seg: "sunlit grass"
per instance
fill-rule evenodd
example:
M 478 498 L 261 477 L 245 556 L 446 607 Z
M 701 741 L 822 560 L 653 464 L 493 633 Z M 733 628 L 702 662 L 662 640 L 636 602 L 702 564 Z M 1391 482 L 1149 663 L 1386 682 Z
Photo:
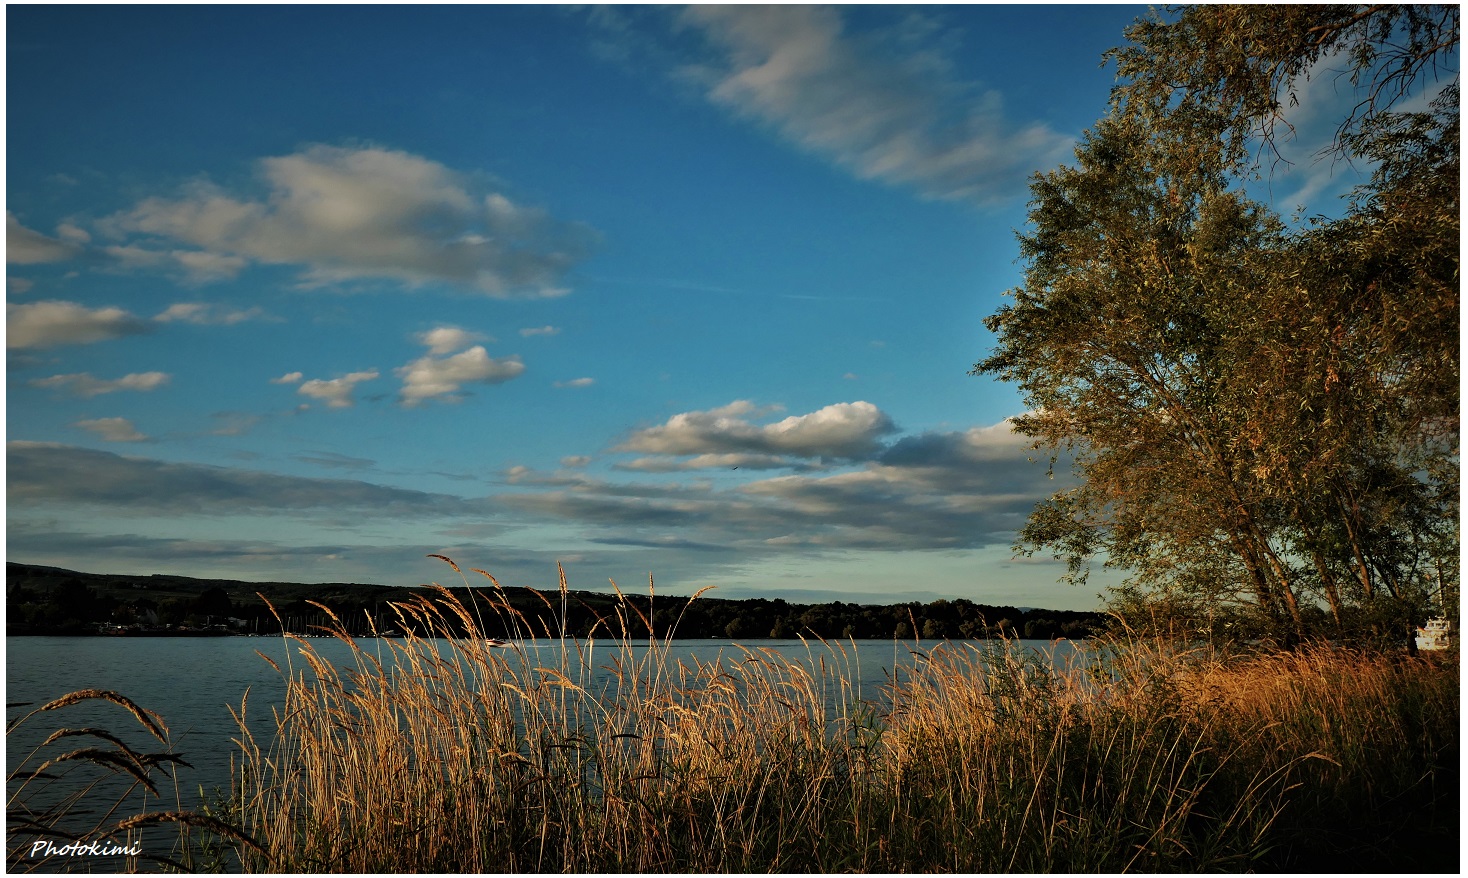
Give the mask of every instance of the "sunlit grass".
M 1149 871 L 1314 869 L 1324 854 L 1385 843 L 1382 808 L 1441 822 L 1425 829 L 1456 847 L 1457 661 L 1431 662 L 1318 648 L 1289 655 L 1230 656 L 1155 640 L 1115 642 L 1064 668 L 1013 643 L 951 644 L 914 657 L 913 667 L 878 693 L 856 693 L 855 645 L 813 640 L 798 660 L 770 650 L 739 649 L 715 662 L 677 661 L 665 641 L 647 638 L 647 618 L 628 600 L 584 642 L 530 629 L 491 580 L 471 607 L 446 590 L 396 606 L 402 638 L 353 639 L 334 624 L 352 659 L 333 665 L 306 639 L 286 634 L 295 654 L 280 671 L 289 684 L 269 741 L 255 738 L 242 704 L 236 789 L 242 824 L 266 853 L 244 852 L 245 867 L 262 871 L 398 872 Z M 485 628 L 541 645 L 539 649 L 490 648 Z

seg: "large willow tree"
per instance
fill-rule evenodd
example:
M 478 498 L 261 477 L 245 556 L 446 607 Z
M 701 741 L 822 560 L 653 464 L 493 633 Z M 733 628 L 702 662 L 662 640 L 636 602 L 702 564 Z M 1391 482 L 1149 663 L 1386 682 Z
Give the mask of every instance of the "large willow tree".
M 1113 603 L 1123 613 L 1161 613 L 1202 628 L 1227 624 L 1288 643 L 1313 636 L 1404 638 L 1431 613 L 1457 613 L 1459 163 L 1456 7 L 1202 6 L 1175 10 L 1127 29 L 1128 45 L 1110 53 L 1120 75 L 1109 112 L 1077 146 L 1076 162 L 1034 178 L 1029 227 L 1019 235 L 1026 276 L 1009 304 L 986 320 L 999 344 L 974 370 L 1019 383 L 1032 410 L 1015 424 L 1041 447 L 1066 450 L 1080 482 L 1039 505 L 1019 537 L 1021 551 L 1052 551 L 1069 560 L 1072 580 L 1083 579 L 1093 558 L 1130 572 Z M 1246 184 L 1272 172 L 1295 90 L 1309 77 L 1340 76 L 1361 99 L 1340 122 L 1328 159 L 1370 163 L 1375 170 L 1339 219 L 1290 224 L 1246 195 Z

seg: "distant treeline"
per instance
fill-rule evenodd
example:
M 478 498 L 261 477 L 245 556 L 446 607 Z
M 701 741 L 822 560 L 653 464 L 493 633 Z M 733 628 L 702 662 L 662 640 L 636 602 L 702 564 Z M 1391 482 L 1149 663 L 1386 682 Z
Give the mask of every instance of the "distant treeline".
M 1080 638 L 1106 625 L 1100 613 L 985 605 L 962 599 L 875 605 L 841 602 L 803 604 L 764 598 L 738 600 L 631 594 L 621 603 L 616 595 L 581 591 L 536 592 L 526 588 L 495 589 L 487 584 L 481 588 L 451 590 L 468 607 L 477 607 L 485 635 L 496 637 L 555 636 L 620 635 L 665 637 L 758 639 L 806 636 L 867 639 L 1020 637 L 1029 639 Z M 259 583 L 166 576 L 136 576 L 96 574 L 7 562 L 7 634 L 86 635 L 100 633 L 168 635 L 315 633 L 331 621 L 314 602 L 330 608 L 353 636 L 413 630 L 413 618 L 393 606 L 435 592 L 426 586 L 409 588 L 366 584 Z M 258 596 L 263 594 L 275 608 L 274 614 Z

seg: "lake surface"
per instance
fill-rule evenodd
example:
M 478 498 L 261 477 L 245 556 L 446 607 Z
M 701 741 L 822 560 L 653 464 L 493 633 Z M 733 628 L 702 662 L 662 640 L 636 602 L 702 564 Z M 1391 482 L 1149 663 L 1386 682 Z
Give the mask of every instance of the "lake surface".
M 290 658 L 301 671 L 300 645 L 275 637 L 171 638 L 125 637 L 7 637 L 6 642 L 6 697 L 8 722 L 66 693 L 84 689 L 114 690 L 161 716 L 168 726 L 173 746 L 193 767 L 178 769 L 179 800 L 165 806 L 195 808 L 199 789 L 228 788 L 232 755 L 239 749 L 231 740 L 240 734 L 228 708 L 237 707 L 248 688 L 250 727 L 264 746 L 273 727 L 270 708 L 284 700 L 285 680 L 261 655 L 267 656 L 284 667 Z M 36 716 L 7 737 L 7 770 L 12 770 L 48 735 L 60 727 L 106 729 L 144 753 L 162 749 L 121 706 L 95 700 Z M 854 652 L 851 677 L 865 700 L 876 701 L 894 673 L 906 673 L 928 650 L 965 647 L 936 641 L 898 641 L 843 641 L 848 654 Z M 742 660 L 747 654 L 732 640 L 673 640 L 668 656 L 686 661 Z M 797 640 L 750 640 L 748 649 L 774 651 L 795 661 L 834 661 L 829 647 Z M 308 642 L 319 655 L 343 667 L 354 665 L 347 645 L 330 638 L 313 638 Z M 521 644 L 521 653 L 529 662 L 554 667 L 560 655 L 559 643 Z M 1047 653 L 1053 649 L 1056 662 L 1074 654 L 1078 647 L 1067 641 L 1019 641 L 1025 648 Z M 617 650 L 614 643 L 598 641 L 587 665 L 595 670 L 609 665 Z M 646 651 L 647 646 L 635 647 L 634 656 Z

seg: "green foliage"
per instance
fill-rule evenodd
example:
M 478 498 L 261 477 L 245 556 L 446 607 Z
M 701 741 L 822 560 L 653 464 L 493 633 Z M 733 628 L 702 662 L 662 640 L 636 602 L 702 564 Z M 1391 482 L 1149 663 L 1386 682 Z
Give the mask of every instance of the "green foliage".
M 1110 53 L 1121 74 L 1109 114 L 1088 131 L 1076 151 L 1076 163 L 1035 177 L 1029 227 L 1019 238 L 1027 272 L 1011 303 L 986 320 L 999 345 L 974 370 L 1020 384 L 1031 409 L 1015 427 L 1072 460 L 1081 483 L 1042 502 L 1020 535 L 1020 551 L 1049 550 L 1068 560 L 1071 581 L 1084 581 L 1093 558 L 1131 572 L 1112 606 L 1138 621 L 1188 611 L 1194 633 L 1226 624 L 1288 643 L 1319 635 L 1405 642 L 1428 614 L 1457 612 L 1458 239 L 1458 122 L 1456 78 L 1420 113 L 1393 109 L 1459 44 L 1457 7 L 1201 6 L 1140 22 L 1127 31 L 1132 44 Z M 1243 189 L 1259 168 L 1252 147 L 1272 145 L 1283 104 L 1320 60 L 1338 53 L 1365 96 L 1338 129 L 1335 150 L 1377 166 L 1343 218 L 1290 227 Z

